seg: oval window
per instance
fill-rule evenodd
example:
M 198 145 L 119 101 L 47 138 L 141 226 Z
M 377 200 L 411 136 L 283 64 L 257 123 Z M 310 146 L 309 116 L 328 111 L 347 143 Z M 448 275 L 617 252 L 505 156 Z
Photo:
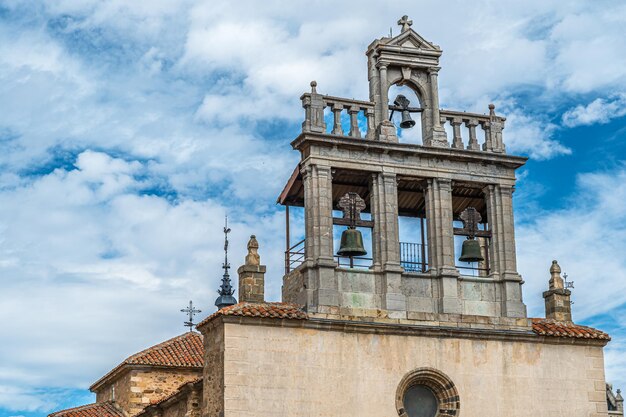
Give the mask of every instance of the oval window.
M 436 417 L 438 410 L 438 402 L 433 392 L 426 385 L 413 385 L 406 390 L 403 400 L 405 412 L 410 417 Z

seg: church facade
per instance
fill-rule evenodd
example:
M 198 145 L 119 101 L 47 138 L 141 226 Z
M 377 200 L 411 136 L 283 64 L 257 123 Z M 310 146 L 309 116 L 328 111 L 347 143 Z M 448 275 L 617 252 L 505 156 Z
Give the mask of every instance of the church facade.
M 301 97 L 305 115 L 301 134 L 290 144 L 302 157 L 277 201 L 287 208 L 287 237 L 281 302 L 267 302 L 264 297 L 265 267 L 261 264 L 256 238 L 250 240 L 245 264 L 239 268 L 239 303 L 219 303 L 221 308 L 197 325 L 199 333 L 190 332 L 130 357 L 90 387 L 98 395 L 96 404 L 51 414 L 57 416 L 270 417 L 349 416 L 372 417 L 512 416 L 593 417 L 623 414 L 623 399 L 605 384 L 603 347 L 611 340 L 607 333 L 572 322 L 570 292 L 557 261 L 546 261 L 546 276 L 529 279 L 546 279 L 545 318 L 529 318 L 522 297 L 523 280 L 517 270 L 512 196 L 516 171 L 527 159 L 507 154 L 503 134 L 505 119 L 489 104 L 487 115 L 440 109 L 437 77 L 442 50 L 416 33 L 406 15 L 400 20 L 401 34 L 373 41 L 367 49 L 370 98 L 362 101 L 320 94 L 316 83 Z M 304 211 L 305 228 L 303 241 L 290 242 L 289 209 Z M 421 144 L 404 142 L 404 127 L 421 130 Z M 392 86 L 403 87 L 408 93 L 389 97 Z M 227 273 L 225 298 L 232 297 Z

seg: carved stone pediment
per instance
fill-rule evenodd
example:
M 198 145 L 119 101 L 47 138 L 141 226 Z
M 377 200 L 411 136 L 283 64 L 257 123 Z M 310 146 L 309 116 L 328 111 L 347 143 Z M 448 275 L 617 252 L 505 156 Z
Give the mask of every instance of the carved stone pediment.
M 413 49 L 431 51 L 435 51 L 440 52 L 441 50 L 438 46 L 433 44 L 425 39 L 420 35 L 413 30 L 410 29 L 393 38 L 386 43 L 386 46 L 396 46 Z

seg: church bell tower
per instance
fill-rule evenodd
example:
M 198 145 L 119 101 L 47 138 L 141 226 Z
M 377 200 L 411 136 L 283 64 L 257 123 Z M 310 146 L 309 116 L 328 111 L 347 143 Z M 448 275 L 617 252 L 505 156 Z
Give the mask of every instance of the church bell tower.
M 516 169 L 524 165 L 526 158 L 506 154 L 502 136 L 505 118 L 496 114 L 494 105 L 488 105 L 488 115 L 440 109 L 438 93 L 439 59 L 443 51 L 410 28 L 412 22 L 405 16 L 398 22 L 402 32 L 394 37 L 384 37 L 371 43 L 367 49 L 369 100 L 360 101 L 321 94 L 315 81 L 311 82 L 311 91 L 301 96 L 305 116 L 301 134 L 290 144 L 302 157 L 277 202 L 287 207 L 287 242 L 282 300 L 302 305 L 310 315 L 392 319 L 414 324 L 435 322 L 461 326 L 484 326 L 527 329 L 529 325 L 522 297 L 522 277 L 517 273 L 512 199 Z M 304 241 L 295 243 L 289 237 L 289 207 L 303 207 L 305 223 Z M 403 128 L 414 127 L 421 135 L 421 144 L 404 142 Z M 388 97 L 393 86 L 404 88 L 412 100 L 403 95 Z M 401 116 L 401 122 L 394 123 L 393 114 Z

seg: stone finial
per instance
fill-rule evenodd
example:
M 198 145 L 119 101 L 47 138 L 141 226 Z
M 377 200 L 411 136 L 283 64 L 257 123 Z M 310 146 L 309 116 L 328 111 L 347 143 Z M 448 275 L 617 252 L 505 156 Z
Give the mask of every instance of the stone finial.
M 550 270 L 551 277 L 549 281 L 549 289 L 564 289 L 564 282 L 561 276 L 561 268 L 556 260 L 553 260 L 551 265 Z
M 260 255 L 258 254 L 259 244 L 255 235 L 251 235 L 247 245 L 248 253 L 245 258 L 245 263 L 238 268 L 239 282 L 239 300 L 242 302 L 264 302 L 264 275 L 266 271 L 266 266 L 260 264 Z
M 249 241 L 247 245 L 248 253 L 245 258 L 245 265 L 260 265 L 260 256 L 258 252 L 259 245 L 255 235 L 251 235 Z
M 408 30 L 410 29 L 410 27 L 413 23 L 413 21 L 409 19 L 407 15 L 403 15 L 401 19 L 398 20 L 397 24 L 401 26 L 401 33 L 403 33 Z
M 489 107 L 489 112 L 490 116 L 495 116 L 495 106 L 492 102 L 492 104 L 489 104 L 488 109 Z
M 317 87 L 317 83 L 314 79 L 310 84 L 311 88 L 311 94 L 317 94 L 316 87 Z
M 571 303 L 570 299 L 571 291 L 565 288 L 563 279 L 561 276 L 561 269 L 557 261 L 553 260 L 550 269 L 551 277 L 549 281 L 549 290 L 544 292 L 543 295 L 545 302 L 546 318 L 562 322 L 571 322 Z

